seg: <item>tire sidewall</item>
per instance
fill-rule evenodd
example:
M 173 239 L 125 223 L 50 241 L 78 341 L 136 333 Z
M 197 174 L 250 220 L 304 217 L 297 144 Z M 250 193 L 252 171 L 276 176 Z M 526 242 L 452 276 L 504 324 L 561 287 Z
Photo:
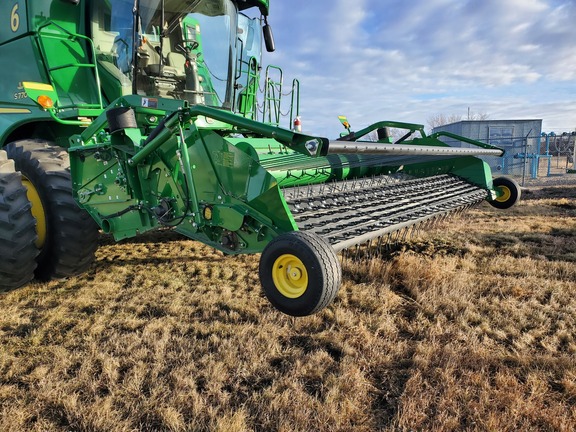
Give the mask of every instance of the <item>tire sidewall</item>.
M 14 161 L 9 162 L 4 151 L 0 149 L 0 203 L 2 207 L 0 211 L 3 222 L 0 249 L 2 249 L 2 260 L 0 264 L 0 292 L 21 287 L 32 280 L 37 265 L 35 258 L 39 254 L 35 244 L 37 236 L 35 227 L 36 222 L 30 210 L 31 206 L 26 195 L 26 189 L 21 181 L 21 174 L 15 170 Z
M 47 183 L 45 179 L 49 171 L 39 163 L 39 161 L 29 157 L 30 153 L 22 147 L 23 150 L 20 157 L 15 158 L 16 168 L 34 186 L 42 204 L 44 217 L 46 225 L 46 236 L 44 244 L 41 248 L 37 259 L 38 263 L 51 262 L 53 257 L 49 255 L 54 239 L 55 227 L 57 224 L 53 216 L 55 213 L 52 208 L 54 204 L 53 199 L 49 194 L 45 186 Z M 39 146 L 43 144 L 49 146 L 51 143 L 39 141 L 33 141 Z M 42 274 L 42 264 L 38 269 Z M 17 147 L 18 143 L 16 142 L 13 147 Z M 44 275 L 40 274 L 40 278 L 43 279 Z M 14 157 L 18 155 L 12 153 Z

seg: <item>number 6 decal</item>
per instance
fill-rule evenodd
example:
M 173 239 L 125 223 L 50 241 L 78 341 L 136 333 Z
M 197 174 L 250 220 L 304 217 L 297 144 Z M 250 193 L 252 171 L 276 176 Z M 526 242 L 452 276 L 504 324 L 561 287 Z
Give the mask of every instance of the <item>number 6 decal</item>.
M 11 28 L 12 32 L 16 32 L 19 28 L 20 22 L 20 18 L 18 12 L 19 4 L 15 4 L 13 8 L 12 8 L 10 20 Z

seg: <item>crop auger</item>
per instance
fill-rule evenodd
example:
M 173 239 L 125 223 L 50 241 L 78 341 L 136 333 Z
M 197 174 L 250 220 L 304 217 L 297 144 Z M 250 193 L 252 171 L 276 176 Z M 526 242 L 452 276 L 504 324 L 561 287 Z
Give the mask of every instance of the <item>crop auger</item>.
M 28 1 L 7 2 L 0 5 L 0 16 L 11 16 L 11 29 L 0 28 L 0 58 L 26 59 L 27 67 L 16 74 L 5 67 L 0 73 L 3 88 L 14 91 L 9 100 L 0 101 L 0 192 L 0 288 L 10 289 L 22 286 L 35 277 L 42 280 L 73 275 L 86 270 L 92 262 L 100 230 L 119 241 L 164 226 L 228 254 L 261 253 L 259 275 L 264 292 L 272 304 L 287 315 L 302 316 L 318 312 L 334 300 L 342 280 L 338 253 L 366 243 L 378 248 L 400 233 L 406 233 L 485 200 L 499 208 L 508 208 L 519 199 L 520 189 L 514 181 L 504 178 L 492 179 L 490 167 L 477 156 L 502 156 L 501 149 L 447 133 L 426 135 L 421 125 L 383 121 L 333 140 L 279 127 L 275 122 L 258 121 L 258 90 L 262 36 L 268 50 L 275 48 L 267 21 L 268 0 L 160 1 Z M 249 19 L 242 11 L 257 6 L 263 18 Z M 459 139 L 466 146 L 451 147 L 441 141 L 442 136 Z M 388 128 L 403 129 L 406 134 L 394 141 L 388 136 Z M 364 140 L 377 133 L 378 141 Z M 278 102 L 270 96 L 264 103 Z

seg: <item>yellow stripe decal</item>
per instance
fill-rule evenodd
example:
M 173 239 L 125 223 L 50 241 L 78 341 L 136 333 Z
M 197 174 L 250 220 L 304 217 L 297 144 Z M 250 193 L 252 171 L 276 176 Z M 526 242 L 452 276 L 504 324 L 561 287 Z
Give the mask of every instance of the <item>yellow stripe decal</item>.
M 32 82 L 23 82 L 23 86 L 28 89 L 34 90 L 47 91 L 54 91 L 54 87 L 48 84 Z
M 4 108 L 0 108 L 0 114 L 28 114 L 32 112 L 28 109 L 5 108 Z

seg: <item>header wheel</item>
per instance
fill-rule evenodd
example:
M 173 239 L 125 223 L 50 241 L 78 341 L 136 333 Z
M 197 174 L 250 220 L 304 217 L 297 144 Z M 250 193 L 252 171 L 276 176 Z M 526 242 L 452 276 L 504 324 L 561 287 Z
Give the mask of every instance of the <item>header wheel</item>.
M 306 316 L 317 312 L 329 305 L 335 297 L 341 284 L 341 268 L 339 260 L 332 246 L 322 238 L 312 233 L 301 231 L 295 231 L 281 235 L 270 242 L 263 251 L 260 261 L 259 270 L 260 280 L 265 294 L 274 307 L 284 313 L 293 316 Z

